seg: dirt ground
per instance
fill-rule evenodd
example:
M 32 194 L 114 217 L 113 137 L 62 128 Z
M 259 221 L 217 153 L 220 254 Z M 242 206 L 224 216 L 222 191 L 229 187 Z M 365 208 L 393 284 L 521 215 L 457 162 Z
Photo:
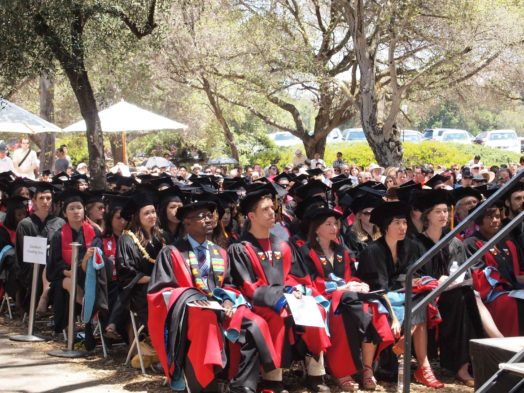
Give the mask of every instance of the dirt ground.
M 0 354 L 0 375 L 4 376 L 7 371 L 9 378 L 24 378 L 19 373 L 24 363 L 29 364 L 29 356 L 24 354 L 30 351 L 32 356 L 41 355 L 38 364 L 44 364 L 56 362 L 58 370 L 66 370 L 76 371 L 90 381 L 79 383 L 77 387 L 73 387 L 73 381 L 70 389 L 62 387 L 54 390 L 52 387 L 55 379 L 58 383 L 57 374 L 50 373 L 49 380 L 41 381 L 42 385 L 47 388 L 39 390 L 33 386 L 29 386 L 12 390 L 4 390 L 0 380 L 0 392 L 64 392 L 73 391 L 77 392 L 98 391 L 116 392 L 120 391 L 137 392 L 171 392 L 169 388 L 162 385 L 163 377 L 157 374 L 143 375 L 137 370 L 123 364 L 128 350 L 122 345 L 113 346 L 110 350 L 107 358 L 103 357 L 101 348 L 97 348 L 94 355 L 84 358 L 70 359 L 54 358 L 46 354 L 48 351 L 65 348 L 64 342 L 51 341 L 36 343 L 18 343 L 8 340 L 8 336 L 15 334 L 26 334 L 27 328 L 18 320 L 10 320 L 4 316 L 0 316 L 0 338 L 3 348 Z M 435 366 L 436 373 L 447 386 L 438 392 L 471 393 L 474 389 L 455 383 L 452 376 L 444 374 Z M 301 378 L 297 374 L 297 370 L 284 373 L 284 381 L 292 393 L 305 393 L 310 392 L 303 387 Z M 51 320 L 40 320 L 35 327 L 35 333 L 44 336 L 51 336 Z M 396 392 L 396 384 L 388 383 L 379 381 L 378 392 Z M 418 393 L 436 391 L 412 382 L 411 392 Z M 83 390 L 81 387 L 86 382 L 92 389 L 99 385 L 110 388 L 95 390 Z M 16 360 L 19 365 L 2 373 L 2 368 Z M 343 392 L 330 382 L 333 392 Z M 28 356 L 27 362 L 24 361 L 24 356 Z M 11 350 L 7 347 L 11 346 Z

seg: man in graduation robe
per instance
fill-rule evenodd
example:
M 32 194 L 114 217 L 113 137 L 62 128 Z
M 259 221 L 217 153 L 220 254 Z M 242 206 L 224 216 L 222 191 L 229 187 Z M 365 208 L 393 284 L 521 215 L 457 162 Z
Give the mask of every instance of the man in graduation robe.
M 302 285 L 300 279 L 291 275 L 292 253 L 290 246 L 269 233 L 275 221 L 275 214 L 273 202 L 275 191 L 271 185 L 256 185 L 241 202 L 241 212 L 249 218 L 250 230 L 241 237 L 241 242 L 231 245 L 228 251 L 233 282 L 241 291 L 248 301 L 254 305 L 253 311 L 264 318 L 268 322 L 275 349 L 282 357 L 282 367 L 289 367 L 294 355 L 298 355 L 305 360 L 308 374 L 306 382 L 309 388 L 317 392 L 328 392 L 331 390 L 322 382 L 325 371 L 323 364 L 323 354 L 330 345 L 330 341 L 324 328 L 296 326 L 286 306 L 285 293 L 293 293 L 297 298 L 302 297 L 302 291 L 312 288 Z M 260 388 L 265 391 L 279 393 L 287 392 L 282 383 L 282 368 L 270 372 L 263 373 Z
M 186 235 L 174 244 L 164 248 L 159 255 L 152 274 L 148 292 L 149 314 L 149 330 L 153 344 L 173 390 L 181 391 L 185 388 L 184 377 L 191 392 L 217 391 L 217 378 L 224 370 L 228 362 L 231 393 L 255 393 L 261 366 L 268 371 L 280 367 L 280 359 L 273 347 L 267 323 L 259 316 L 251 312 L 240 293 L 227 285 L 228 277 L 228 263 L 226 251 L 208 240 L 213 230 L 212 224 L 217 204 L 207 201 L 194 201 L 178 210 L 177 216 L 183 224 Z M 219 301 L 225 313 L 209 309 L 210 300 Z M 227 349 L 224 334 L 229 342 L 229 362 L 225 361 Z
M 18 288 L 17 305 L 28 311 L 31 293 L 32 271 L 33 271 L 32 264 L 23 262 L 24 237 L 27 236 L 47 238 L 49 243 L 55 232 L 60 229 L 65 222 L 62 218 L 56 217 L 51 213 L 53 201 L 53 188 L 51 184 L 46 182 L 38 182 L 33 185 L 32 200 L 33 211 L 31 215 L 22 220 L 18 225 L 16 232 L 16 252 L 18 267 Z M 38 297 L 42 292 L 42 272 L 44 267 L 40 265 L 38 283 L 36 296 L 38 301 Z M 43 297 L 45 298 L 48 288 L 44 288 L 45 291 Z M 41 299 L 45 302 L 48 299 Z

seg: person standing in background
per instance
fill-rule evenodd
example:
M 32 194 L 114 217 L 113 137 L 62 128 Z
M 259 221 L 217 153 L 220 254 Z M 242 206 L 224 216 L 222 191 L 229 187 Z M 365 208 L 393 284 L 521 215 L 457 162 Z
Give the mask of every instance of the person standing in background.
M 2 140 L 0 143 L 0 173 L 5 172 L 11 171 L 15 172 L 14 166 L 12 160 L 8 155 L 7 157 L 7 145 Z
M 36 152 L 30 148 L 30 142 L 28 138 L 22 138 L 20 142 L 20 147 L 14 152 L 13 157 L 13 162 L 15 171 L 19 176 L 35 180 L 35 170 L 37 170 L 39 166 L 39 161 L 37 157 Z

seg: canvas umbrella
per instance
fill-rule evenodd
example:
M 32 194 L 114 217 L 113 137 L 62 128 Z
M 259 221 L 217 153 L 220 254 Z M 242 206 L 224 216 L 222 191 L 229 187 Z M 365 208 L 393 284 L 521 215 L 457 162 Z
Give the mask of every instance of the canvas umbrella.
M 208 161 L 208 165 L 233 165 L 238 164 L 238 161 L 236 159 L 229 157 L 220 157 L 218 158 L 212 159 Z
M 162 157 L 155 156 L 148 158 L 142 165 L 149 169 L 154 167 L 163 168 L 167 168 L 173 165 L 171 162 L 164 158 Z
M 178 130 L 187 128 L 187 125 L 178 122 L 146 110 L 123 100 L 118 103 L 109 107 L 99 112 L 99 116 L 103 133 L 117 132 L 122 133 L 122 141 L 124 160 L 127 163 L 126 150 L 126 132 L 143 132 L 163 130 Z M 86 125 L 84 119 L 65 128 L 64 132 L 77 132 L 86 131 Z
M 60 132 L 63 130 L 55 125 L 28 111 L 5 99 L 0 98 L 0 132 L 13 133 L 34 134 L 52 132 Z

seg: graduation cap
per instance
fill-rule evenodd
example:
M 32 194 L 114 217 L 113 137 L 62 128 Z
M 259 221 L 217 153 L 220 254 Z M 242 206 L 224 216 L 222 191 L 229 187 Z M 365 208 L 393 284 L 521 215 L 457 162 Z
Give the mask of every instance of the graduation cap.
M 349 177 L 344 174 L 338 174 L 340 175 L 335 176 L 330 179 L 333 183 L 348 179 Z
M 70 181 L 78 183 L 80 182 L 84 182 L 89 183 L 89 178 L 84 174 L 75 174 L 71 177 Z
M 32 197 L 39 193 L 49 193 L 54 194 L 58 189 L 56 186 L 49 182 L 39 181 L 37 182 L 32 182 L 29 188 Z
M 204 209 L 208 210 L 212 212 L 216 210 L 218 206 L 219 202 L 218 196 L 215 194 L 207 193 L 203 193 L 199 194 L 193 193 L 189 197 L 185 205 L 177 209 L 176 215 L 177 219 L 181 221 L 192 211 Z M 223 208 L 222 213 L 223 215 Z
M 103 194 L 106 192 L 103 190 L 92 190 L 85 192 L 85 196 L 84 199 L 86 204 L 101 202 L 102 203 L 104 202 L 103 198 Z
M 302 219 L 308 222 L 319 219 L 326 219 L 330 217 L 334 217 L 338 220 L 342 215 L 335 210 L 331 209 L 327 207 L 320 207 L 318 208 L 315 207 L 307 209 Z
M 389 220 L 396 217 L 403 218 L 408 218 L 410 214 L 410 206 L 402 202 L 385 202 L 372 210 L 370 218 L 370 222 L 380 227 L 383 227 L 383 224 Z
M 0 184 L 2 184 L 5 182 L 11 182 L 18 178 L 17 177 L 10 169 L 9 171 L 7 171 L 0 173 L 0 179 L 1 183 Z
M 335 194 L 336 193 L 342 192 L 348 189 L 342 187 L 348 186 L 350 189 L 353 184 L 352 180 L 349 178 L 344 178 L 346 179 L 335 181 L 337 182 L 333 182 L 333 179 L 331 179 L 332 183 L 332 190 Z
M 284 199 L 287 194 L 286 188 L 276 183 L 271 183 L 274 188 L 276 193 L 276 197 L 279 199 Z
M 142 190 L 129 195 L 131 196 L 122 209 L 121 214 L 122 218 L 128 221 L 132 218 L 133 215 L 139 212 L 141 208 L 151 205 L 155 206 L 157 202 L 156 196 L 154 192 L 146 192 Z
M 224 178 L 223 181 L 223 186 L 224 190 L 236 190 L 241 188 L 245 189 L 247 185 L 246 179 L 244 178 L 236 177 L 234 178 Z
M 425 183 L 425 185 L 433 189 L 438 185 L 444 183 L 450 179 L 450 176 L 444 176 L 440 174 L 436 174 L 438 175 L 435 175 Z
M 314 196 L 304 200 L 297 204 L 294 212 L 297 218 L 302 219 L 305 213 L 308 209 L 323 208 L 328 208 L 329 206 L 327 202 L 323 197 L 319 196 Z
M 254 187 L 257 183 L 250 185 L 250 189 L 245 196 L 240 202 L 240 210 L 242 214 L 247 215 L 258 202 L 264 197 L 270 194 L 273 199 L 276 194 L 276 190 L 272 184 L 259 184 L 258 187 Z
M 293 195 L 298 196 L 303 199 L 320 194 L 325 195 L 329 188 L 326 184 L 319 180 L 311 180 L 306 184 L 299 187 L 293 190 Z M 288 192 L 291 193 L 291 190 Z
M 133 186 L 138 184 L 134 178 L 130 176 L 128 176 L 116 175 L 115 182 L 116 187 L 119 188 L 123 186 L 132 188 Z
M 513 193 L 517 192 L 524 191 L 524 182 L 520 181 L 514 185 L 505 195 L 505 199 L 509 199 Z M 496 188 L 497 190 L 499 189 L 497 188 Z
M 314 168 L 306 170 L 306 171 L 310 177 L 312 177 L 319 176 L 323 174 L 323 170 L 320 168 Z
M 18 195 L 9 198 L 6 200 L 5 205 L 8 211 L 24 208 L 27 209 L 27 206 L 26 206 L 28 199 Z
M 443 204 L 450 205 L 452 201 L 452 197 L 449 191 L 441 189 L 434 190 L 432 189 L 422 189 L 420 190 L 414 190 L 411 195 L 411 199 L 410 201 L 413 207 L 422 212 L 428 210 L 436 205 Z
M 410 200 L 412 192 L 422 189 L 422 185 L 419 183 L 415 183 L 412 179 L 396 188 L 396 195 L 399 200 L 408 203 Z
M 29 188 L 31 184 L 31 183 L 28 179 L 20 178 L 16 178 L 15 180 L 11 181 L 3 182 L 1 186 L 0 185 L 1 189 L 11 196 L 15 194 L 17 190 L 23 187 Z
M 282 173 L 275 177 L 274 177 L 273 181 L 278 184 L 280 180 L 286 179 L 287 180 L 290 182 L 295 181 L 293 180 L 297 177 L 291 173 L 282 172 Z
M 375 208 L 383 204 L 384 200 L 373 195 L 368 194 L 357 198 L 353 199 L 349 205 L 350 210 L 355 214 L 365 209 L 370 208 Z
M 104 203 L 105 202 L 108 206 L 108 211 L 112 211 L 116 209 L 122 209 L 129 200 L 131 198 L 128 196 L 123 195 L 116 193 L 107 193 L 107 192 L 103 194 Z
M 142 185 L 153 189 L 159 191 L 173 186 L 174 184 L 172 178 L 169 176 L 159 176 L 161 177 L 156 177 L 145 182 L 144 181 L 140 184 Z
M 59 193 L 57 197 L 58 200 L 63 202 L 62 206 L 63 210 L 69 204 L 73 202 L 79 202 L 83 204 L 81 205 L 85 205 L 86 195 L 87 197 L 86 193 L 79 190 L 75 188 L 68 188 Z
M 61 172 L 57 174 L 52 177 L 52 183 L 55 184 L 63 184 L 68 181 L 70 180 L 70 179 L 69 175 L 65 172 L 61 171 L 63 172 Z
M 202 176 L 192 175 L 189 179 L 192 183 L 192 185 L 196 185 L 201 187 L 205 192 L 214 193 L 216 193 L 219 187 L 219 185 L 217 181 L 218 178 L 214 176 Z
M 479 188 L 465 187 L 460 187 L 451 191 L 454 202 L 456 203 L 460 200 L 466 197 L 471 196 L 472 196 L 478 199 L 479 201 L 482 200 L 482 195 L 478 189 Z

